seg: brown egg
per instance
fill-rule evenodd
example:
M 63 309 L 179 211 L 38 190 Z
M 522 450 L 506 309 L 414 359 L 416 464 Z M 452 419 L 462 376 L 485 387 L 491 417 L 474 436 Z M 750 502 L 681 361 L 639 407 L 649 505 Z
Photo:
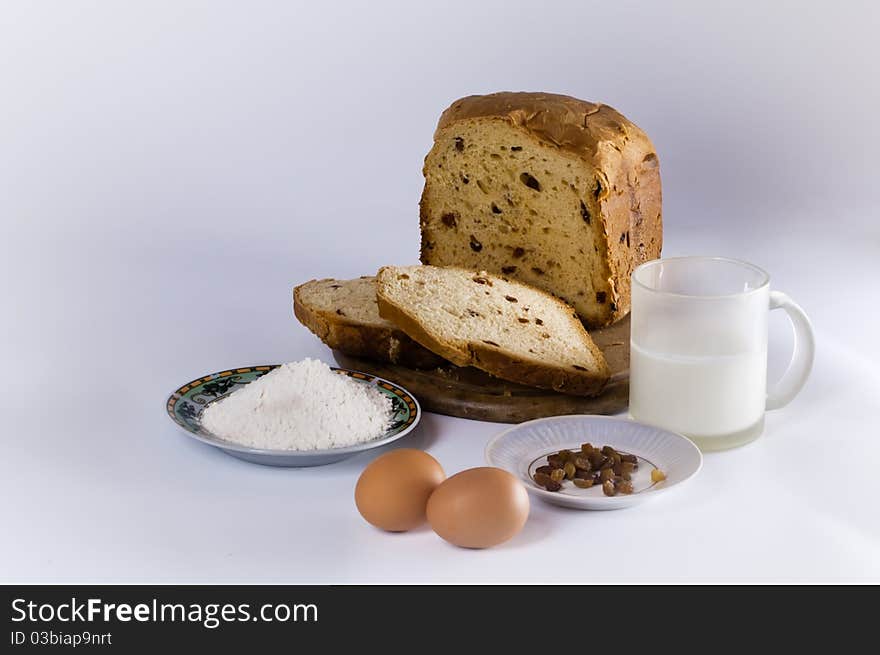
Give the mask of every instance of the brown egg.
M 412 529 L 424 523 L 426 519 L 426 505 L 431 494 L 445 478 L 445 473 L 439 463 L 428 453 L 414 449 L 397 449 L 379 456 L 366 467 L 359 478 L 355 490 L 355 500 L 359 513 L 372 525 L 388 531 L 404 531 Z
M 513 475 L 501 469 L 490 467 L 481 467 L 466 470 L 450 477 L 435 490 L 428 501 L 427 510 L 428 521 L 435 532 L 445 540 L 455 545 L 468 548 L 484 548 L 494 546 L 509 540 L 523 528 L 529 513 L 529 503 L 528 494 L 523 484 Z

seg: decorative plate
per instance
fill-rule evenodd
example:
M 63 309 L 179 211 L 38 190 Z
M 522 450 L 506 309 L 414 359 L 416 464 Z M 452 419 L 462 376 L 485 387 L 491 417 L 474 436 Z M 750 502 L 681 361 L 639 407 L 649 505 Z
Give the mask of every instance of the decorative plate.
M 702 467 L 702 454 L 693 442 L 681 435 L 626 419 L 591 415 L 574 415 L 543 418 L 522 423 L 499 434 L 487 443 L 485 458 L 489 464 L 506 470 L 520 478 L 530 493 L 550 503 L 575 509 L 602 510 L 618 509 L 635 505 L 654 497 L 694 476 Z M 589 442 L 598 447 L 609 445 L 618 450 L 635 455 L 638 459 L 639 465 L 633 476 L 634 493 L 627 495 L 605 496 L 600 486 L 582 490 L 567 480 L 559 492 L 551 492 L 536 484 L 532 477 L 537 467 L 546 463 L 545 456 L 566 449 L 577 451 L 584 442 Z M 651 471 L 657 467 L 667 475 L 664 481 L 655 483 L 651 482 Z
M 360 452 L 386 445 L 404 436 L 413 430 L 420 420 L 421 410 L 417 400 L 403 388 L 387 380 L 353 370 L 332 368 L 337 374 L 345 375 L 361 383 L 372 385 L 392 399 L 392 422 L 385 434 L 375 440 L 347 447 L 323 450 L 272 450 L 252 448 L 221 439 L 204 428 L 201 423 L 202 414 L 208 405 L 229 395 L 237 389 L 254 381 L 280 365 L 275 364 L 232 369 L 204 376 L 191 381 L 175 390 L 167 399 L 166 410 L 170 417 L 193 438 L 221 449 L 228 454 L 247 461 L 266 465 L 289 467 L 304 467 L 328 464 L 344 459 Z

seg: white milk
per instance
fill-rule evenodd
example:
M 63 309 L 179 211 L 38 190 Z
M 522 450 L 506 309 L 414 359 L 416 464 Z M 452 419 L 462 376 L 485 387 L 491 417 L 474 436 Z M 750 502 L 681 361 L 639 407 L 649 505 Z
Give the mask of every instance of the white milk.
M 630 413 L 634 419 L 649 424 L 653 424 L 696 438 L 702 442 L 727 438 L 755 427 L 762 422 L 766 400 L 766 350 L 719 355 L 673 355 L 645 350 L 632 343 L 631 348 L 630 399 Z

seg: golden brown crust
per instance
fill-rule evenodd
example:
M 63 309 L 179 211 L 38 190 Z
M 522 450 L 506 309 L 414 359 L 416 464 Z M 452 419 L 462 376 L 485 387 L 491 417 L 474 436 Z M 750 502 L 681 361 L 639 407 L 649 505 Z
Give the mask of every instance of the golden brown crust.
M 636 265 L 660 256 L 662 244 L 661 186 L 658 159 L 653 144 L 644 132 L 612 107 L 557 94 L 522 92 L 501 92 L 485 95 L 469 96 L 455 101 L 440 117 L 435 135 L 459 121 L 477 119 L 503 120 L 525 131 L 538 140 L 581 158 L 597 171 L 602 188 L 596 188 L 596 203 L 607 241 L 606 259 L 610 270 L 611 305 L 606 324 L 614 323 L 630 311 L 630 276 Z M 421 257 L 422 263 L 443 263 L 432 261 L 429 242 L 422 233 Z M 420 210 L 422 225 L 428 221 L 429 211 L 423 194 Z
M 516 359 L 499 349 L 482 343 L 475 342 L 468 345 L 473 359 L 470 364 L 502 379 L 534 387 L 553 390 L 571 395 L 590 396 L 598 394 L 607 384 L 609 377 L 606 365 L 604 373 L 599 374 L 590 371 L 564 370 L 557 367 L 540 365 L 533 362 L 525 362 Z M 604 362 L 604 355 L 600 354 L 599 361 Z
M 585 101 L 559 94 L 527 92 L 500 92 L 491 94 L 467 96 L 456 101 L 442 113 L 437 126 L 438 132 L 458 121 L 476 118 L 499 118 L 509 121 L 512 125 L 524 128 L 540 139 L 585 159 L 592 160 L 601 142 L 617 142 L 633 128 L 647 140 L 643 133 L 621 114 L 609 106 Z
M 553 390 L 572 395 L 590 396 L 598 394 L 607 384 L 610 374 L 604 354 L 586 334 L 587 345 L 600 371 L 594 371 L 573 369 L 568 370 L 531 361 L 523 361 L 501 348 L 478 342 L 468 342 L 466 352 L 449 342 L 436 338 L 427 331 L 416 317 L 405 309 L 393 303 L 384 295 L 380 284 L 377 289 L 377 299 L 380 315 L 395 324 L 416 342 L 458 366 L 473 366 L 502 379 L 535 387 Z M 558 304 L 564 312 L 573 314 L 573 310 L 568 304 L 557 298 L 548 295 L 548 299 Z M 394 267 L 383 267 L 377 275 L 381 278 L 383 271 Z
M 293 294 L 293 304 L 294 314 L 299 321 L 327 345 L 348 355 L 420 369 L 429 369 L 448 364 L 445 360 L 412 340 L 401 330 L 363 324 L 331 312 L 317 309 L 303 299 L 302 287 L 309 282 L 295 288 Z

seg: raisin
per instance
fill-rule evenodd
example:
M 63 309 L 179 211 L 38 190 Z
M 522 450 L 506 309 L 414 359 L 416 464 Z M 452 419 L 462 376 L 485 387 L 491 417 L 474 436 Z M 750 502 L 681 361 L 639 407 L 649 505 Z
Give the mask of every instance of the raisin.
M 572 461 L 567 461 L 563 467 L 565 478 L 570 480 L 574 478 L 576 471 L 576 467 Z
M 503 274 L 511 274 L 515 272 L 517 268 L 516 266 L 505 266 L 501 268 Z
M 464 152 L 464 142 L 463 138 L 459 137 L 455 137 L 455 149 L 460 152 Z
M 546 487 L 548 483 L 552 481 L 548 473 L 536 471 L 533 477 L 534 481 L 541 486 Z
M 627 238 L 627 234 L 625 233 L 620 234 L 619 243 L 624 243 L 625 239 Z
M 630 480 L 624 479 L 617 482 L 615 486 L 617 491 L 627 495 L 632 494 L 634 490 L 633 484 Z
M 494 203 L 492 203 L 491 206 L 491 211 L 495 214 L 501 214 L 502 210 Z
M 539 275 L 543 275 L 545 273 L 544 272 L 541 268 L 537 267 L 532 267 L 532 269 L 531 269 L 535 274 Z
M 539 192 L 541 191 L 541 186 L 539 181 L 535 177 L 528 173 L 524 172 L 520 174 L 520 181 L 525 185 L 530 188 Z
M 589 459 L 582 457 L 575 457 L 574 461 L 575 465 L 578 469 L 582 469 L 586 471 L 590 471 L 592 467 Z
M 470 246 L 473 251 L 478 252 L 482 250 L 482 244 L 478 241 L 474 235 L 470 235 Z
M 475 283 L 483 285 L 493 286 L 492 282 L 489 278 L 477 275 L 472 278 Z
M 536 318 L 535 321 L 536 325 L 541 326 L 544 324 L 543 320 L 539 318 Z
M 449 228 L 453 228 L 457 226 L 457 218 L 455 212 L 444 213 L 441 217 L 441 222 Z
M 547 491 L 556 492 L 562 489 L 562 484 L 559 482 L 551 480 L 545 487 Z
M 543 465 L 536 468 L 536 473 L 544 473 L 548 475 L 552 472 L 553 469 L 554 468 L 548 465 Z
M 340 309 L 336 309 L 336 314 L 340 315 L 341 316 L 345 316 L 345 313 Z
M 587 224 L 591 224 L 591 215 L 588 208 L 586 206 L 583 201 L 580 201 L 580 207 L 581 215 L 583 219 Z
M 565 472 L 563 468 L 557 468 L 552 471 L 550 475 L 551 479 L 555 482 L 561 482 L 565 476 Z
M 517 247 L 513 250 L 512 254 L 514 258 L 522 258 L 525 254 L 525 250 L 521 247 Z
M 463 183 L 465 184 L 469 184 L 469 179 L 467 176 L 463 175 L 461 177 Z
M 575 478 L 573 481 L 574 485 L 579 488 L 591 488 L 594 484 L 592 479 Z
M 596 301 L 601 304 L 604 304 L 606 300 L 606 292 L 604 291 L 600 291 L 596 292 Z
M 523 324 L 531 322 L 528 320 L 530 319 L 520 317 L 520 318 L 517 319 L 519 323 L 523 323 Z
M 510 150 L 513 151 L 521 151 L 523 147 L 519 146 L 511 146 Z
M 614 484 L 611 480 L 608 480 L 604 482 L 603 481 L 602 486 L 604 495 L 609 496 L 614 496 L 616 493 L 616 488 Z
M 514 297 L 509 295 L 505 295 L 505 300 L 507 300 L 509 302 L 516 303 L 518 302 L 517 298 Z

